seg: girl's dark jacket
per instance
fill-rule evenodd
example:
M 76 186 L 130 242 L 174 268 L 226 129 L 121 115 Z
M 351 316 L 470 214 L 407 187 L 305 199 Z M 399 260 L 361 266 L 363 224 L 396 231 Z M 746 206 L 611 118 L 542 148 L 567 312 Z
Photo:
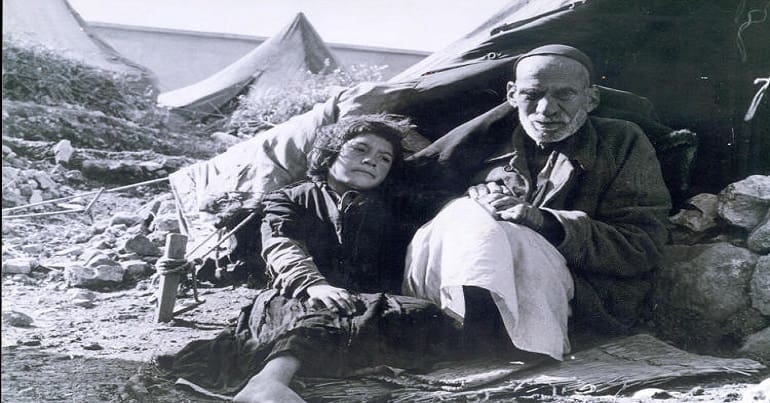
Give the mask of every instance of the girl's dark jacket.
M 317 284 L 328 284 L 357 292 L 395 292 L 399 290 L 403 267 L 403 259 L 391 252 L 392 220 L 389 208 L 376 193 L 347 192 L 343 195 L 337 195 L 323 182 L 316 182 L 308 180 L 290 185 L 268 194 L 263 200 L 264 216 L 261 229 L 262 235 L 262 255 L 267 264 L 272 286 L 288 297 L 304 297 L 307 287 Z

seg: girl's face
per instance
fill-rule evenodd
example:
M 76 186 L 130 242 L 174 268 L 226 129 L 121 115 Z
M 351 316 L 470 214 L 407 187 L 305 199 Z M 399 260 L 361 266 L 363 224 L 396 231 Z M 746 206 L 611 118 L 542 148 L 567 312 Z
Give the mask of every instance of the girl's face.
M 350 190 L 364 191 L 373 189 L 381 184 L 387 176 L 393 163 L 394 155 L 393 148 L 390 142 L 381 137 L 371 133 L 364 133 L 353 138 L 344 143 L 335 161 L 329 169 L 328 181 L 332 189 L 340 193 Z

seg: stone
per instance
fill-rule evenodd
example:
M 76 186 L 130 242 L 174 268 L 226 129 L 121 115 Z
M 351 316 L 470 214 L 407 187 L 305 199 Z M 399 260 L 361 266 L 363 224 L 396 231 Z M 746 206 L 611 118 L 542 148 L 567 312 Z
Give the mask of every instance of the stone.
M 120 266 L 120 264 L 102 252 L 98 251 L 95 253 L 91 254 L 86 261 L 85 266 L 88 267 L 94 268 L 98 266 L 108 265 L 109 266 Z
M 120 265 L 116 266 L 108 265 L 101 265 L 94 267 L 88 267 L 77 265 L 73 265 L 65 268 L 64 274 L 66 282 L 72 287 L 91 288 L 97 288 L 105 286 L 114 285 L 123 281 L 124 271 Z
M 44 200 L 42 192 L 38 189 L 33 189 L 29 198 L 29 202 L 30 204 L 42 202 Z
M 3 189 L 2 198 L 3 206 L 13 207 L 16 206 L 27 205 L 28 199 L 22 195 L 19 189 L 15 187 L 7 187 Z
M 718 198 L 716 195 L 704 193 L 695 196 L 685 202 L 696 209 L 684 209 L 675 215 L 669 218 L 672 223 L 683 226 L 696 233 L 704 232 L 717 226 L 715 219 L 718 217 L 717 211 L 718 203 Z
M 2 322 L 7 325 L 15 327 L 29 327 L 33 324 L 34 320 L 28 315 L 22 312 L 16 311 L 2 311 Z
M 121 241 L 119 249 L 128 252 L 134 252 L 141 256 L 160 256 L 161 252 L 159 248 L 152 243 L 147 237 L 141 234 L 136 234 Z
M 109 226 L 114 226 L 124 224 L 127 228 L 140 223 L 144 220 L 139 214 L 127 212 L 117 212 L 110 218 Z
M 176 214 L 171 213 L 167 213 L 162 215 L 158 216 L 154 219 L 153 224 L 154 231 L 166 233 L 180 233 L 180 225 L 179 220 Z
M 140 260 L 131 260 L 120 263 L 124 269 L 126 277 L 133 280 L 138 280 L 146 277 L 150 273 L 152 272 L 152 266 L 148 263 L 144 261 Z
M 2 274 L 29 274 L 32 270 L 37 264 L 35 259 L 25 258 L 18 258 L 16 259 L 10 259 L 6 261 L 2 262 Z
M 34 175 L 34 179 L 37 183 L 39 188 L 44 190 L 48 190 L 55 189 L 57 185 L 51 178 L 49 175 L 44 172 L 36 172 Z
M 65 256 L 74 257 L 76 258 L 84 254 L 84 248 L 80 246 L 72 246 L 72 247 L 58 251 L 54 252 L 54 256 Z
M 741 309 L 750 305 L 750 297 L 746 294 L 758 256 L 747 250 L 725 243 L 688 246 L 675 245 L 666 247 L 662 268 L 656 280 L 657 297 L 667 305 L 679 306 L 700 313 L 710 320 L 721 321 Z
M 54 147 L 54 159 L 57 164 L 67 165 L 74 153 L 74 149 L 71 144 L 70 140 L 60 140 Z
M 225 132 L 215 132 L 210 135 L 211 139 L 216 141 L 227 147 L 234 145 L 242 141 L 242 139 L 236 136 L 229 134 Z
M 653 399 L 659 399 L 661 400 L 666 399 L 670 399 L 674 397 L 667 391 L 662 389 L 656 388 L 647 388 L 636 391 L 631 398 L 634 399 L 646 400 Z
M 90 342 L 83 345 L 83 349 L 88 350 L 94 351 L 103 350 L 103 347 L 99 344 L 96 342 Z
M 34 189 L 32 186 L 27 183 L 20 183 L 18 187 L 18 191 L 20 195 L 27 198 L 31 197 L 33 189 Z
M 119 265 L 116 266 L 112 265 L 100 265 L 95 267 L 95 279 L 107 283 L 121 283 L 124 278 L 125 270 Z
M 725 351 L 738 348 L 737 343 L 748 335 L 770 325 L 770 318 L 751 306 L 750 284 L 758 256 L 747 249 L 724 243 L 690 245 L 672 245 L 664 247 L 664 258 L 660 269 L 655 276 L 651 301 L 653 322 L 661 336 L 676 344 L 685 345 L 702 352 L 718 349 Z
M 93 292 L 88 290 L 74 289 L 68 290 L 68 294 L 73 305 L 79 306 L 87 308 L 92 308 L 95 306 L 94 302 L 96 298 L 96 294 Z
M 159 163 L 155 161 L 143 161 L 138 164 L 141 168 L 149 172 L 154 172 L 159 171 L 164 168 L 163 164 Z
M 770 316 L 770 255 L 766 255 L 759 258 L 754 269 L 754 272 L 751 281 L 751 287 L 750 292 L 751 296 L 752 306 L 763 314 L 763 315 Z
M 95 223 L 94 223 L 91 228 L 93 236 L 94 235 L 103 234 L 110 225 L 110 221 L 100 221 Z
M 22 246 L 22 251 L 30 255 L 36 255 L 40 254 L 43 250 L 43 245 L 41 244 L 28 244 Z
M 156 215 L 163 215 L 169 213 L 176 213 L 177 209 L 176 210 L 176 205 L 173 200 L 174 199 L 165 199 L 167 200 L 163 200 L 156 213 Z
M 747 247 L 751 250 L 757 253 L 762 254 L 770 253 L 770 209 L 769 209 L 764 219 L 750 233 L 747 239 Z
M 747 337 L 740 349 L 738 350 L 741 354 L 770 363 L 770 326 L 764 329 Z
M 92 247 L 98 249 L 110 249 L 115 246 L 116 240 L 112 235 L 107 233 L 102 233 L 104 234 L 97 235 L 91 238 L 88 243 Z
M 9 186 L 13 183 L 19 180 L 20 174 L 20 170 L 16 168 L 9 166 L 4 165 L 2 168 L 2 181 L 5 186 Z
M 719 200 L 718 211 L 719 216 L 732 225 L 743 228 L 749 231 L 753 230 L 762 220 L 770 207 L 770 176 L 758 175 L 752 175 L 743 180 L 731 184 L 721 191 L 718 196 Z
M 125 272 L 122 266 L 104 265 L 99 266 L 95 267 L 95 279 L 102 281 L 106 283 L 120 283 L 123 281 Z

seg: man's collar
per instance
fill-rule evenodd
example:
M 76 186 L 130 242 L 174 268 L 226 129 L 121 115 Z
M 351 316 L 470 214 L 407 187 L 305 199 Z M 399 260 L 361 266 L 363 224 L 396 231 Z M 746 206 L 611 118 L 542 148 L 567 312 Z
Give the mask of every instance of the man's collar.
M 576 161 L 583 170 L 588 171 L 592 170 L 595 165 L 596 160 L 597 134 L 589 116 L 586 121 L 576 133 L 568 138 L 555 144 L 551 145 L 552 149 L 564 155 L 571 160 Z M 517 137 L 521 135 L 523 139 L 529 139 L 520 124 L 514 131 L 513 137 L 515 143 Z

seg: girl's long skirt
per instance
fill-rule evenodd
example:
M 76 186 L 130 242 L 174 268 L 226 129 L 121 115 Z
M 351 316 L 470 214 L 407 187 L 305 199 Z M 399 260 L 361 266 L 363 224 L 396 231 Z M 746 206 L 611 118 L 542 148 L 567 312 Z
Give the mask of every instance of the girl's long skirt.
M 158 365 L 172 376 L 182 378 L 217 393 L 232 394 L 241 389 L 251 376 L 255 375 L 268 359 L 285 354 L 299 358 L 302 364 L 299 375 L 310 376 L 342 376 L 358 369 L 382 365 L 406 369 L 422 368 L 447 358 L 457 347 L 459 332 L 454 321 L 442 313 L 439 307 L 427 301 L 410 297 L 385 294 L 360 294 L 361 304 L 353 316 L 342 316 L 329 310 L 311 308 L 305 301 L 283 297 L 274 289 L 261 290 L 252 304 L 242 309 L 237 327 L 223 332 L 214 339 L 194 341 L 172 356 L 158 357 Z

